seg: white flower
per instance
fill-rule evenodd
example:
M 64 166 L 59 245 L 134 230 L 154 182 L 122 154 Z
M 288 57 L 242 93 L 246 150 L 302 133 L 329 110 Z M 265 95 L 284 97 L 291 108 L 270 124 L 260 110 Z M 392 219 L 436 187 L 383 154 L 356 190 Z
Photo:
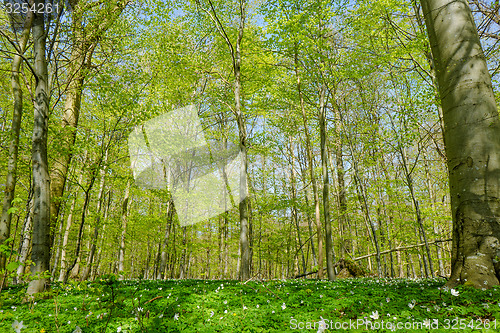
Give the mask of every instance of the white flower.
M 322 296 L 324 295 L 320 295 L 320 298 L 324 297 Z
M 386 300 L 387 304 L 388 303 L 390 302 L 390 298 L 387 297 Z
M 120 325 L 117 329 L 117 333 L 121 332 L 122 329 Z
M 283 310 L 286 309 L 286 306 L 284 302 L 281 307 Z
M 409 303 L 408 305 L 410 309 L 413 309 L 415 305 L 413 303 Z
M 226 300 L 222 303 L 227 304 L 227 300 Z
M 243 310 L 246 310 L 248 308 L 245 306 L 243 306 Z
M 20 332 L 22 328 L 27 328 L 27 327 L 23 325 L 23 321 L 19 322 L 16 320 L 15 320 L 12 325 L 12 328 L 17 332 L 15 333 L 20 333 Z
M 76 326 L 75 331 L 74 329 L 73 333 L 82 333 L 82 331 L 80 327 L 78 326 Z
M 174 316 L 174 320 L 178 320 L 179 318 L 179 313 L 176 313 Z
M 256 308 L 259 308 L 261 306 L 258 304 L 257 303 Z
M 427 329 L 430 325 L 430 320 L 429 319 L 425 319 L 423 322 L 423 326 L 427 327 Z
M 227 309 L 223 312 L 226 313 L 228 312 Z
M 378 311 L 374 311 L 370 316 L 370 318 L 374 319 L 375 320 L 379 319 L 379 315 Z
M 319 327 L 317 333 L 323 333 L 327 326 L 327 325 L 324 319 L 320 316 L 321 320 L 319 323 Z
M 143 310 L 143 308 L 142 307 L 138 307 L 137 310 L 138 312 L 142 312 Z
M 453 296 L 459 296 L 459 291 L 455 290 L 456 289 L 451 289 L 450 291 Z
M 210 316 L 211 317 L 213 317 L 214 313 L 214 311 L 211 311 Z

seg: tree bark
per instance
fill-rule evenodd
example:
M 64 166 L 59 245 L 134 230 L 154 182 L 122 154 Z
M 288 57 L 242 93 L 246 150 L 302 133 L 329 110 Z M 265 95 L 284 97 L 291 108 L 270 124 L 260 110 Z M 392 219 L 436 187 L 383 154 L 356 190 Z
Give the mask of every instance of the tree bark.
M 452 273 L 447 285 L 451 287 L 465 283 L 478 288 L 489 288 L 499 284 L 499 277 L 495 272 L 493 261 L 499 250 L 500 226 L 500 120 L 492 88 L 492 84 L 471 11 L 466 0 L 421 0 L 428 34 L 435 63 L 439 89 L 443 111 L 445 147 L 448 166 L 453 224 Z
M 48 120 L 49 108 L 48 74 L 46 56 L 46 34 L 44 20 L 44 14 L 35 11 L 32 31 L 34 42 L 34 68 L 36 79 L 34 114 L 34 122 L 32 146 L 32 161 L 34 196 L 33 223 L 32 250 L 32 257 L 33 265 L 31 269 L 32 274 L 35 279 L 30 282 L 27 289 L 28 296 L 44 291 L 48 282 L 42 275 L 49 271 L 51 242 L 50 241 L 50 182 L 48 170 L 47 149 Z M 44 1 L 40 0 L 35 0 L 36 7 L 44 5 Z

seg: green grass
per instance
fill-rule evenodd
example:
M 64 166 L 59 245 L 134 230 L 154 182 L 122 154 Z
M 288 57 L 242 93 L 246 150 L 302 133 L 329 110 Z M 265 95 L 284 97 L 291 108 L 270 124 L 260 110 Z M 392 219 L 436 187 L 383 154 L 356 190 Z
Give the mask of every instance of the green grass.
M 294 332 L 301 331 L 318 332 L 320 317 L 324 318 L 327 324 L 344 324 L 345 330 L 334 330 L 328 329 L 324 331 L 364 332 L 369 331 L 388 332 L 387 323 L 413 325 L 429 319 L 434 329 L 411 329 L 402 327 L 398 332 L 496 332 L 500 330 L 500 287 L 485 291 L 461 287 L 457 289 L 459 296 L 453 296 L 449 290 L 440 289 L 445 280 L 437 279 L 412 280 L 400 279 L 347 279 L 334 282 L 311 280 L 281 280 L 261 282 L 253 281 L 244 284 L 236 281 L 212 280 L 117 281 L 112 277 L 101 281 L 67 284 L 54 284 L 51 291 L 42 295 L 31 303 L 21 304 L 26 287 L 18 286 L 5 289 L 0 293 L 0 333 L 16 332 L 12 327 L 13 320 L 22 321 L 25 326 L 20 332 L 51 332 L 72 333 L 78 325 L 83 332 L 117 332 L 120 326 L 122 332 Z M 489 321 L 490 329 L 485 329 L 485 319 Z M 438 320 L 438 330 L 435 323 L 434 319 Z M 374 326 L 365 322 L 370 320 Z

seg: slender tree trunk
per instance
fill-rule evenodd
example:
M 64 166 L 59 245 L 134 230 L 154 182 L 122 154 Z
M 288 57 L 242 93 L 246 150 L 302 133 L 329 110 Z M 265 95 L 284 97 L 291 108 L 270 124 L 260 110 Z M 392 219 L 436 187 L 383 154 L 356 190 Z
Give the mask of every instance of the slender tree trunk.
M 62 122 L 62 129 L 58 136 L 59 145 L 64 148 L 63 152 L 57 155 L 51 168 L 50 174 L 51 184 L 51 198 L 52 198 L 50 210 L 52 227 L 56 224 L 63 195 L 68 172 L 73 154 L 73 148 L 75 143 L 78 126 L 84 81 L 89 72 L 88 68 L 91 62 L 93 54 L 99 40 L 120 15 L 123 10 L 130 0 L 115 0 L 112 9 L 107 12 L 100 21 L 84 26 L 83 21 L 84 13 L 80 5 L 80 1 L 74 1 L 74 7 L 72 11 L 72 45 L 71 56 L 68 69 L 70 80 L 66 93 L 66 97 Z
M 65 280 L 67 263 L 66 258 L 66 251 L 69 238 L 69 235 L 72 224 L 74 211 L 75 209 L 78 192 L 75 192 L 69 213 L 67 219 L 66 227 L 64 234 L 60 257 L 60 272 L 58 280 L 61 282 Z M 79 184 L 82 180 L 82 173 L 79 177 Z
M 335 133 L 336 137 L 335 144 L 335 152 L 337 173 L 338 193 L 339 217 L 339 228 L 341 237 L 340 238 L 340 257 L 345 258 L 348 252 L 353 253 L 350 229 L 349 229 L 347 217 L 347 205 L 346 190 L 344 176 L 345 173 L 343 160 L 343 144 L 341 126 L 340 108 L 338 105 L 335 109 Z
M 182 249 L 180 261 L 179 270 L 179 279 L 183 279 L 186 278 L 187 268 L 186 269 L 187 263 L 186 256 L 187 250 L 186 246 L 187 242 L 187 229 L 184 225 L 184 227 L 182 227 L 183 236 L 182 241 Z
M 241 251 L 240 280 L 245 281 L 250 278 L 251 268 L 251 253 L 249 237 L 249 206 L 248 178 L 247 141 L 246 125 L 242 114 L 241 95 L 241 41 L 242 43 L 246 15 L 245 8 L 246 4 L 244 0 L 240 0 L 240 19 L 238 31 L 238 36 L 236 42 L 236 48 L 234 56 L 234 67 L 235 87 L 234 91 L 235 97 L 235 111 L 238 125 L 240 145 L 241 162 L 240 179 L 240 201 L 239 205 L 240 221 L 240 243 Z
M 18 261 L 22 264 L 17 268 L 16 275 L 16 279 L 15 283 L 22 283 L 25 272 L 25 263 L 28 258 L 29 254 L 31 241 L 32 237 L 33 213 L 33 190 L 31 187 L 30 189 L 26 206 L 26 212 L 24 224 L 22 233 L 20 239 L 18 254 Z
M 55 226 L 57 221 L 61 204 L 68 172 L 72 157 L 72 150 L 75 142 L 80 112 L 81 98 L 85 74 L 84 75 L 85 54 L 87 50 L 83 36 L 82 15 L 77 6 L 72 13 L 72 47 L 70 65 L 69 71 L 70 75 L 70 81 L 67 89 L 62 122 L 62 128 L 56 139 L 59 141 L 57 146 L 64 148 L 63 152 L 56 155 L 50 171 L 51 191 L 51 205 L 50 209 L 51 219 L 51 226 Z
M 372 220 L 370 215 L 365 192 L 364 187 L 359 176 L 357 162 L 355 161 L 353 155 L 354 175 L 354 179 L 356 187 L 358 191 L 359 200 L 362 206 L 362 210 L 364 213 L 365 219 L 370 228 L 371 232 L 371 238 L 369 232 L 368 235 L 373 241 L 374 246 L 376 250 L 377 271 L 379 276 L 382 277 L 382 269 L 381 262 L 380 247 L 378 238 L 375 226 Z
M 316 178 L 314 174 L 314 160 L 312 154 L 312 148 L 308 126 L 307 122 L 307 118 L 302 91 L 298 65 L 298 59 L 297 50 L 295 50 L 294 58 L 295 68 L 295 72 L 297 83 L 297 88 L 299 96 L 305 135 L 306 141 L 306 149 L 311 181 L 313 189 L 315 212 L 315 220 L 317 232 L 318 246 L 318 278 L 323 279 L 323 271 L 322 267 L 323 263 L 323 240 L 320 213 L 320 209 L 318 189 Z
M 159 276 L 156 278 L 163 279 L 164 279 L 165 275 L 165 271 L 167 262 L 167 250 L 170 233 L 171 226 L 172 224 L 174 207 L 173 206 L 173 202 L 171 198 L 168 202 L 167 207 L 167 223 L 166 228 L 163 245 L 161 255 L 161 260 L 159 268 Z
M 94 227 L 94 232 L 92 237 L 90 241 L 90 252 L 87 259 L 87 264 L 83 271 L 81 278 L 82 281 L 85 281 L 88 277 L 90 273 L 94 259 L 97 244 L 98 240 L 99 230 L 102 228 L 101 223 L 101 212 L 104 201 L 104 188 L 105 182 L 106 166 L 108 157 L 108 153 L 107 148 L 104 154 L 103 166 L 100 170 L 100 181 L 98 197 L 96 212 L 97 215 Z
M 11 68 L 11 84 L 14 103 L 13 107 L 12 122 L 9 140 L 9 148 L 7 166 L 7 174 L 0 221 L 0 246 L 10 237 L 10 230 L 12 213 L 10 211 L 15 194 L 15 190 L 17 178 L 17 165 L 19 142 L 19 137 L 23 112 L 23 93 L 19 78 L 22 60 L 22 54 L 24 54 L 29 37 L 33 18 L 33 13 L 28 11 L 20 38 L 18 53 L 14 55 Z M 6 256 L 0 251 L 0 271 L 5 270 L 6 260 Z
M 125 246 L 125 239 L 128 219 L 127 214 L 128 216 L 128 206 L 130 186 L 131 181 L 128 179 L 124 194 L 122 205 L 122 221 L 121 230 L 122 230 L 121 234 L 119 251 L 118 264 L 118 273 L 120 276 L 120 280 L 124 280 L 124 268 Z
M 53 264 L 51 274 L 51 281 L 55 280 L 55 275 L 57 271 L 58 265 L 59 262 L 62 249 L 62 243 L 61 245 L 63 233 L 62 231 L 64 226 L 64 210 L 61 214 L 61 221 L 60 221 L 58 230 L 57 235 L 57 244 L 54 244 L 54 249 L 55 255 L 53 260 Z
M 32 274 L 35 279 L 30 282 L 27 291 L 27 295 L 31 296 L 36 293 L 44 291 L 48 282 L 42 275 L 49 271 L 51 242 L 50 241 L 50 182 L 48 170 L 47 145 L 49 105 L 48 76 L 46 56 L 46 34 L 44 20 L 44 14 L 35 11 L 32 31 L 34 42 L 34 68 L 36 79 L 33 138 L 32 149 L 32 160 L 34 192 L 33 226 L 32 249 L 32 257 L 33 265 L 31 269 Z M 35 3 L 37 7 L 45 3 L 41 0 L 36 0 Z
M 323 182 L 323 206 L 325 230 L 326 257 L 328 278 L 331 282 L 336 279 L 336 276 L 333 264 L 334 264 L 334 252 L 330 216 L 330 203 L 329 188 L 330 190 L 328 167 L 329 162 L 328 160 L 327 137 L 326 110 L 325 100 L 326 86 L 323 84 L 320 91 L 320 103 L 319 118 L 321 142 L 321 158 Z
M 439 89 L 443 111 L 444 134 L 450 182 L 451 208 L 453 223 L 452 273 L 448 283 L 450 287 L 465 282 L 478 288 L 489 288 L 499 284 L 499 274 L 495 272 L 494 259 L 500 249 L 499 241 L 500 235 L 500 121 L 490 77 L 470 8 L 465 0 L 421 0 L 428 34 L 435 63 Z
M 294 155 L 293 140 L 291 136 L 289 138 L 289 148 L 291 160 L 291 178 L 292 200 L 293 204 L 292 209 L 292 219 L 295 224 L 297 232 L 297 237 L 300 248 L 303 269 L 302 273 L 306 273 L 306 263 L 303 249 L 299 222 L 298 218 L 297 205 L 296 185 L 295 174 L 295 165 L 294 161 L 295 161 Z
M 407 158 L 405 149 L 399 146 L 399 148 L 403 163 L 403 167 L 408 188 L 410 192 L 411 199 L 415 209 L 415 213 L 417 221 L 423 240 L 426 245 L 427 259 L 430 267 L 427 266 L 427 262 L 424 257 L 424 263 L 426 275 L 427 276 L 430 269 L 430 276 L 434 278 L 432 259 L 430 248 L 428 244 L 427 237 L 423 223 L 423 219 L 422 218 L 418 200 L 416 199 L 413 186 L 413 180 L 411 176 L 410 171 L 407 164 Z
M 436 197 L 435 192 L 432 185 L 427 155 L 424 147 L 423 150 L 423 155 L 424 167 L 426 178 L 426 183 L 432 209 L 435 214 L 436 212 Z M 441 244 L 436 243 L 436 253 L 438 260 L 439 270 L 438 274 L 441 276 L 445 276 L 444 267 L 444 263 L 442 257 Z M 433 227 L 434 235 L 435 239 L 441 234 L 440 227 L 435 218 L 433 218 Z

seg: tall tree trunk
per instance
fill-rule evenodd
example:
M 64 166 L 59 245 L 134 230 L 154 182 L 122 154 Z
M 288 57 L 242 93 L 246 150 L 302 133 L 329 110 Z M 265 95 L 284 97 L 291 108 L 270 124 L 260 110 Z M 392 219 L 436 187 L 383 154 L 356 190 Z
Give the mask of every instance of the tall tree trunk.
M 19 42 L 17 53 L 13 57 L 11 69 L 11 84 L 14 103 L 13 108 L 11 129 L 9 139 L 9 148 L 7 165 L 8 165 L 0 222 L 0 246 L 10 237 L 10 230 L 12 213 L 10 211 L 15 194 L 15 190 L 17 178 L 17 165 L 19 142 L 19 137 L 23 111 L 23 93 L 19 78 L 22 59 L 22 55 L 24 54 L 29 37 L 33 18 L 33 13 L 28 11 L 21 36 Z M 0 271 L 5 270 L 6 260 L 6 256 L 0 251 Z
M 450 180 L 451 208 L 453 223 L 452 273 L 448 283 L 450 287 L 465 282 L 478 288 L 489 288 L 499 284 L 499 274 L 495 272 L 493 261 L 500 249 L 499 241 L 500 235 L 500 122 L 490 77 L 470 8 L 465 0 L 421 0 L 428 34 L 435 63 L 439 89 L 443 111 L 445 146 Z
M 238 36 L 236 42 L 236 49 L 234 55 L 234 69 L 235 87 L 234 91 L 235 97 L 235 110 L 239 133 L 239 139 L 241 159 L 240 180 L 240 201 L 239 205 L 240 223 L 240 234 L 241 262 L 239 274 L 240 280 L 245 281 L 250 278 L 251 268 L 251 253 L 249 237 L 249 203 L 248 180 L 247 141 L 246 125 L 242 114 L 241 95 L 241 41 L 242 43 L 246 15 L 245 8 L 246 4 L 245 0 L 240 0 L 240 19 L 238 31 Z
M 128 219 L 127 214 L 128 216 L 128 208 L 129 194 L 131 181 L 128 179 L 124 194 L 122 205 L 122 220 L 121 231 L 122 229 L 120 240 L 119 254 L 118 261 L 118 272 L 120 276 L 120 280 L 123 280 L 124 276 L 124 268 L 125 246 L 125 239 Z
M 62 131 L 58 134 L 59 145 L 65 150 L 56 157 L 50 171 L 51 187 L 51 198 L 52 198 L 50 210 L 51 218 L 51 225 L 55 227 L 63 195 L 68 172 L 72 157 L 78 126 L 83 88 L 85 79 L 88 74 L 88 68 L 91 62 L 92 56 L 99 40 L 102 36 L 116 20 L 130 0 L 115 0 L 111 9 L 104 15 L 102 20 L 90 22 L 85 27 L 83 24 L 85 12 L 83 10 L 84 6 L 80 6 L 81 1 L 74 1 L 74 7 L 72 11 L 72 45 L 71 56 L 68 69 L 70 80 L 66 93 L 66 97 L 62 122 Z
M 33 138 L 32 149 L 32 158 L 34 197 L 33 222 L 32 251 L 32 257 L 33 265 L 31 269 L 32 274 L 35 279 L 30 282 L 27 289 L 27 295 L 31 296 L 36 293 L 44 291 L 48 281 L 41 275 L 49 271 L 50 259 L 50 182 L 48 170 L 47 147 L 49 105 L 48 76 L 46 56 L 46 34 L 44 20 L 44 14 L 35 11 L 32 31 L 34 42 L 34 68 L 36 79 Z M 45 2 L 41 0 L 36 0 L 34 4 L 38 7 L 44 5 Z
M 325 231 L 326 258 L 328 279 L 331 281 L 335 280 L 336 276 L 333 264 L 334 264 L 334 252 L 331 227 L 330 214 L 330 202 L 329 189 L 330 189 L 328 168 L 329 160 L 328 162 L 327 135 L 326 112 L 325 98 L 326 90 L 326 85 L 323 84 L 320 91 L 320 103 L 319 118 L 321 142 L 321 161 L 323 181 L 323 206 Z
M 296 48 L 295 51 L 294 58 L 296 81 L 297 79 L 297 86 L 302 114 L 303 123 L 306 142 L 306 149 L 310 175 L 313 191 L 315 211 L 315 220 L 317 232 L 318 246 L 318 278 L 323 279 L 323 250 L 324 252 L 321 221 L 320 214 L 320 207 L 318 189 L 316 178 L 314 174 L 314 160 L 312 154 L 312 148 L 308 126 L 307 120 L 307 116 L 304 103 L 304 99 L 302 91 L 300 75 L 299 76 L 298 52 Z
M 343 144 L 341 126 L 340 106 L 336 106 L 334 112 L 335 110 L 335 154 L 337 174 L 338 191 L 339 219 L 338 219 L 340 234 L 340 242 L 339 246 L 340 250 L 340 257 L 345 258 L 348 252 L 353 253 L 351 235 L 348 225 L 347 214 L 347 206 L 346 189 L 344 177 L 345 169 L 344 171 L 343 154 Z
M 75 143 L 80 112 L 81 102 L 85 73 L 85 59 L 88 46 L 83 35 L 82 14 L 77 2 L 75 7 L 72 12 L 72 46 L 68 72 L 70 81 L 67 89 L 61 130 L 56 139 L 58 147 L 63 148 L 63 151 L 56 155 L 50 171 L 51 188 L 51 204 L 50 208 L 51 220 L 51 227 L 56 225 L 63 196 L 68 172 L 73 154 L 72 150 Z

